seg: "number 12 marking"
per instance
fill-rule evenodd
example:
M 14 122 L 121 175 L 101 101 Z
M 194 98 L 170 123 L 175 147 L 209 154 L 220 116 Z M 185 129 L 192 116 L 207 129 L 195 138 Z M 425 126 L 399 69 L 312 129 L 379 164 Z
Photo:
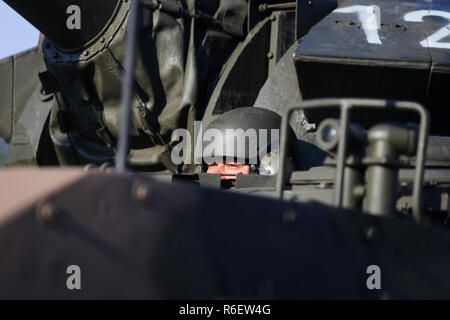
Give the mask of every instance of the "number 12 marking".
M 336 9 L 335 12 L 340 13 L 357 13 L 363 29 L 366 35 L 368 43 L 381 45 L 383 43 L 380 39 L 378 31 L 381 27 L 380 8 L 375 5 L 364 6 L 362 5 L 355 5 Z M 450 42 L 442 42 L 441 40 L 449 36 L 450 36 L 450 24 L 449 24 L 428 37 L 419 43 L 422 47 L 450 49 Z M 423 18 L 427 16 L 437 16 L 445 18 L 450 21 L 450 12 L 435 10 L 418 10 L 407 13 L 403 17 L 405 21 L 414 22 L 423 22 Z

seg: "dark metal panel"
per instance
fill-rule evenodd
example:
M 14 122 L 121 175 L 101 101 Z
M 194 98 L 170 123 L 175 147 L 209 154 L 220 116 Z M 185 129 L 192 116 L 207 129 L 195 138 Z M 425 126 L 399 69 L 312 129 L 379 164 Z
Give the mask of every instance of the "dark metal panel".
M 253 175 L 238 175 L 236 178 L 236 189 L 246 189 L 275 190 L 276 180 L 276 176 Z
M 296 31 L 296 39 L 300 38 L 307 34 L 311 27 L 312 27 L 324 17 L 337 7 L 337 0 L 297 0 L 297 9 L 296 14 L 297 18 Z
M 209 103 L 207 113 L 217 114 L 221 114 L 234 108 L 252 106 L 256 99 L 260 90 L 267 78 L 268 70 L 268 61 L 267 56 L 270 46 L 270 36 L 271 24 L 269 18 L 259 24 L 248 37 L 245 42 L 239 44 L 228 61 L 227 66 L 224 70 Z
M 445 84 L 450 82 L 446 69 L 450 62 L 449 50 L 432 49 L 422 44 L 432 28 L 433 33 L 449 23 L 441 17 L 425 17 L 421 23 L 410 21 L 404 15 L 419 10 L 450 10 L 450 3 L 445 1 L 396 1 L 379 1 L 375 4 L 381 8 L 381 28 L 378 33 L 381 44 L 369 42 L 357 12 L 347 13 L 334 11 L 311 30 L 300 45 L 295 55 L 296 65 L 301 91 L 305 99 L 324 97 L 344 97 L 349 96 L 411 100 L 426 104 L 431 113 L 432 121 L 432 134 L 448 134 L 448 128 L 442 119 L 442 99 L 446 97 Z M 340 8 L 365 5 L 373 5 L 371 1 L 359 0 L 350 0 L 344 2 Z M 321 115 L 308 114 L 311 121 L 321 120 Z
M 449 102 L 450 74 L 450 63 L 446 65 L 441 65 L 438 63 L 433 62 L 428 90 L 427 104 L 429 107 L 432 120 L 432 126 L 439 129 L 442 134 L 448 135 L 450 130 L 444 130 L 449 127 L 447 117 L 442 116 L 448 112 Z
M 275 55 L 277 63 L 290 48 L 295 41 L 295 11 L 285 11 L 280 13 L 279 20 L 275 23 L 278 23 L 277 30 L 278 30 L 277 39 L 277 51 Z
M 295 41 L 295 35 L 296 15 L 294 10 L 289 10 L 287 11 L 278 11 L 273 13 L 271 17 L 272 25 L 271 29 L 270 42 L 270 52 L 268 53 L 269 63 L 269 69 L 268 73 L 270 77 L 275 68 L 277 64 L 286 52 L 291 46 Z
M 450 293 L 449 258 L 447 253 L 450 243 L 449 232 L 440 228 L 418 226 L 409 222 L 338 211 L 330 207 L 308 204 L 295 204 L 262 198 L 189 187 L 182 185 L 167 185 L 141 177 L 110 175 L 91 173 L 77 183 L 64 189 L 17 214 L 16 218 L 1 226 L 0 241 L 2 260 L 0 267 L 0 298 L 7 298 L 292 298 L 448 298 Z M 82 291 L 69 291 L 66 287 L 66 268 L 74 263 L 82 269 Z M 382 291 L 369 291 L 366 286 L 367 267 L 373 264 L 380 265 L 382 272 Z
M 381 29 L 378 33 L 382 44 L 372 44 L 368 41 L 357 12 L 349 13 L 333 12 L 312 29 L 300 46 L 296 53 L 300 59 L 302 55 L 330 56 L 346 58 L 371 59 L 379 60 L 416 62 L 420 64 L 427 64 L 430 60 L 428 50 L 420 45 L 426 32 L 421 24 L 411 24 L 404 21 L 403 16 L 408 12 L 421 9 L 419 4 L 390 0 L 388 1 L 378 1 L 377 5 L 381 8 Z M 340 8 L 349 7 L 355 5 L 371 5 L 372 1 L 362 0 L 351 0 L 344 3 Z

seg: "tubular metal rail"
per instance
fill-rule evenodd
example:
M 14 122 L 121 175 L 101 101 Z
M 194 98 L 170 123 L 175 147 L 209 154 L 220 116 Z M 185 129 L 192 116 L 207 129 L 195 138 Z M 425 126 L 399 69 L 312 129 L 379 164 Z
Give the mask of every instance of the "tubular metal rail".
M 121 109 L 120 130 L 117 149 L 116 164 L 116 170 L 122 173 L 126 171 L 127 161 L 129 155 L 130 145 L 130 131 L 131 115 L 132 101 L 134 89 L 134 79 L 137 51 L 137 38 L 139 30 L 141 11 L 141 0 L 133 0 L 131 4 L 130 19 L 129 17 L 126 51 L 125 69 L 123 77 L 123 83 Z
M 334 191 L 334 203 L 337 208 L 342 208 L 343 199 L 344 175 L 344 170 L 346 166 L 346 159 L 348 148 L 348 135 L 350 119 L 350 112 L 352 109 L 365 108 L 383 109 L 388 108 L 416 112 L 420 117 L 420 124 L 418 144 L 416 159 L 416 167 L 413 191 L 413 215 L 416 222 L 420 223 L 422 219 L 422 193 L 424 177 L 425 163 L 425 157 L 429 132 L 429 116 L 427 110 L 419 103 L 387 100 L 363 99 L 317 99 L 303 102 L 300 106 L 290 108 L 283 117 L 281 129 L 280 158 L 280 166 L 277 178 L 276 190 L 278 198 L 283 199 L 283 194 L 285 183 L 285 179 L 289 122 L 293 112 L 298 110 L 315 109 L 335 107 L 340 109 L 340 137 L 337 155 L 337 162 L 336 177 Z

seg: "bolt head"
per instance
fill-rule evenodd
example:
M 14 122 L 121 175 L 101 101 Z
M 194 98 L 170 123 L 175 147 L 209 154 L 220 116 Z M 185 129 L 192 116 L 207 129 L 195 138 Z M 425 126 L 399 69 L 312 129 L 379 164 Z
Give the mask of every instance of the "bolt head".
M 327 126 L 322 130 L 321 134 L 322 140 L 328 143 L 329 143 L 335 140 L 337 135 L 337 131 L 336 128 L 330 125 L 331 126 Z
M 38 205 L 36 212 L 36 218 L 38 222 L 39 223 L 48 226 L 48 225 L 52 225 L 56 220 L 57 214 L 57 210 L 53 204 L 49 202 L 48 202 Z
M 135 190 L 135 196 L 138 201 L 145 202 L 148 198 L 150 194 L 150 190 L 148 186 L 143 184 L 139 185 L 138 185 Z
M 293 208 L 289 208 L 284 212 L 283 216 L 283 220 L 286 225 L 291 226 L 295 224 L 297 220 L 297 214 L 294 210 Z
M 365 240 L 370 242 L 376 239 L 377 237 L 378 232 L 376 227 L 372 225 L 370 225 L 366 227 L 364 231 L 364 236 Z

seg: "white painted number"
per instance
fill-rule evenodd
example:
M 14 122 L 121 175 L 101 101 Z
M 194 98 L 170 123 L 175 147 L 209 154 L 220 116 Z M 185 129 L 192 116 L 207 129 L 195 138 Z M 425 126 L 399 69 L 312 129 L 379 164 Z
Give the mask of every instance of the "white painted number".
M 355 5 L 336 9 L 335 12 L 340 13 L 357 13 L 363 29 L 366 35 L 368 44 L 382 44 L 378 31 L 381 27 L 380 8 L 376 5 L 362 6 L 364 5 Z M 419 43 L 422 47 L 450 49 L 450 42 L 442 42 L 443 39 L 450 36 L 450 23 Z M 415 10 L 404 15 L 404 20 L 411 22 L 423 22 L 423 18 L 427 16 L 436 16 L 446 18 L 450 21 L 450 12 L 435 10 Z
M 426 39 L 420 42 L 421 46 L 424 47 L 450 49 L 450 42 L 441 42 L 439 41 L 449 36 L 450 36 L 450 24 L 442 28 L 432 35 L 431 35 Z M 437 10 L 418 10 L 406 14 L 404 17 L 404 21 L 417 22 L 423 22 L 423 18 L 426 16 L 437 16 L 445 18 L 450 21 L 450 12 L 441 11 Z
M 375 5 L 366 6 L 360 5 L 354 5 L 337 9 L 335 12 L 340 13 L 357 13 L 363 29 L 366 35 L 368 43 L 375 44 L 382 44 L 379 36 L 378 31 L 381 27 L 380 10 L 379 6 Z

